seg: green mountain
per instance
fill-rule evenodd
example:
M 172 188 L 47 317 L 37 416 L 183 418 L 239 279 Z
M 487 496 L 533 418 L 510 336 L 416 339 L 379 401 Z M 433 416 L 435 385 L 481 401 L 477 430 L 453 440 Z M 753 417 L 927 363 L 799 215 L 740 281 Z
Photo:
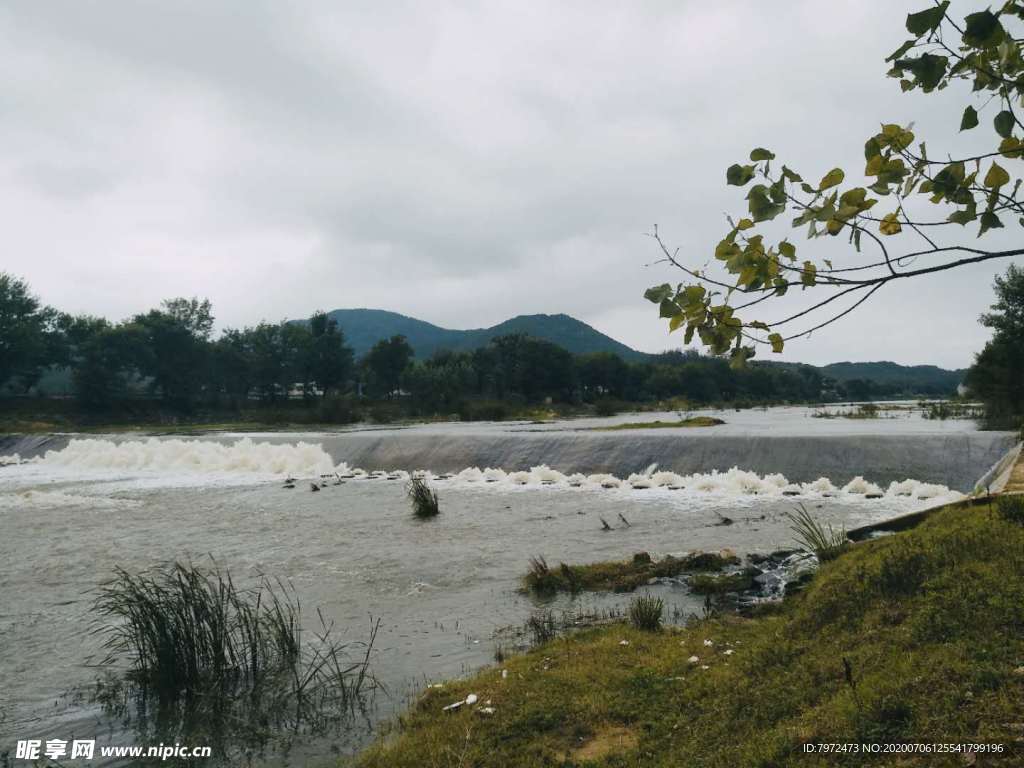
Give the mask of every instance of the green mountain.
M 357 357 L 364 355 L 377 341 L 398 334 L 405 336 L 419 359 L 429 358 L 437 350 L 469 351 L 486 345 L 493 338 L 518 333 L 550 341 L 576 354 L 603 351 L 614 352 L 626 359 L 642 359 L 645 355 L 619 342 L 576 319 L 564 314 L 550 315 L 542 314 L 517 316 L 489 328 L 461 330 L 443 328 L 430 323 L 389 311 L 372 309 L 338 309 L 328 313 L 338 324 Z
M 379 340 L 400 334 L 406 337 L 420 359 L 428 358 L 439 350 L 468 351 L 484 346 L 495 337 L 519 333 L 550 341 L 576 354 L 604 351 L 617 353 L 622 359 L 656 361 L 657 356 L 637 351 L 566 314 L 520 315 L 488 328 L 463 330 L 445 328 L 394 312 L 374 309 L 338 309 L 328 313 L 344 331 L 348 343 L 358 357 L 362 356 Z M 875 362 L 840 362 L 814 368 L 826 377 L 842 382 L 858 379 L 867 380 L 888 389 L 897 389 L 910 393 L 953 392 L 964 377 L 965 370 L 948 370 L 930 365 L 906 366 L 887 361 Z M 763 362 L 758 364 L 777 365 L 789 367 L 799 365 L 794 363 Z
M 848 381 L 854 379 L 869 380 L 879 384 L 912 388 L 927 385 L 933 388 L 952 391 L 962 382 L 966 373 L 966 369 L 949 370 L 930 365 L 905 366 L 889 361 L 877 362 L 840 362 L 827 365 L 819 368 L 822 374 L 838 381 Z

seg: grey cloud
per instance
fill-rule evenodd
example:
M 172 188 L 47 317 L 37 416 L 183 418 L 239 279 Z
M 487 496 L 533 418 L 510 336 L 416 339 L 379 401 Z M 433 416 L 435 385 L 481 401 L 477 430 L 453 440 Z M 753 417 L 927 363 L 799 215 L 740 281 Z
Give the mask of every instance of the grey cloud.
M 743 211 L 742 194 L 724 185 L 724 168 L 761 144 L 812 178 L 837 164 L 858 169 L 864 139 L 883 120 L 916 121 L 932 147 L 974 140 L 955 131 L 966 92 L 930 97 L 905 96 L 884 75 L 883 59 L 902 39 L 900 28 L 908 3 L 821 2 L 477 3 L 65 2 L 35 3 L 25 0 L 0 8 L 0 56 L 9 82 L 0 96 L 0 203 L 10 215 L 7 268 L 24 275 L 47 301 L 72 309 L 123 317 L 172 294 L 209 295 L 224 326 L 342 306 L 379 306 L 455 327 L 484 326 L 521 312 L 569 312 L 640 348 L 655 350 L 678 344 L 640 296 L 645 286 L 682 277 L 662 264 L 646 233 L 655 222 L 692 264 L 706 262 L 725 227 L 724 213 Z M 989 302 L 991 276 L 1004 265 L 989 265 L 915 286 L 892 286 L 862 313 L 788 349 L 785 357 L 823 363 L 842 357 L 965 365 L 986 336 L 974 321 Z M 843 244 L 799 241 L 797 246 L 852 260 Z

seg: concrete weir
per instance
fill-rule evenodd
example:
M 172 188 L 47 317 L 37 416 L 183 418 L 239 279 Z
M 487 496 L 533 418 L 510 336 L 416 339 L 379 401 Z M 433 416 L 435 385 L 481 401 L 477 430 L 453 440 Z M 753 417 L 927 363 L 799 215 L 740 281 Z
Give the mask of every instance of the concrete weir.
M 684 474 L 739 468 L 760 474 L 781 473 L 794 482 L 809 482 L 823 476 L 841 484 L 858 475 L 880 484 L 912 478 L 925 482 L 939 483 L 964 492 L 972 491 L 977 480 L 1015 443 L 1013 434 L 993 432 L 964 432 L 945 435 L 834 435 L 823 436 L 669 435 L 652 431 L 640 433 L 593 433 L 574 431 L 490 434 L 437 434 L 425 429 L 381 432 L 357 432 L 322 437 L 321 443 L 335 460 L 369 469 L 428 468 L 434 471 L 458 471 L 469 466 L 524 469 L 544 463 L 563 472 L 611 473 L 622 477 L 656 463 L 662 469 Z
M 425 469 L 435 472 L 458 472 L 468 467 L 493 467 L 515 472 L 544 464 L 563 473 L 610 473 L 622 478 L 656 463 L 661 470 L 685 474 L 725 471 L 735 467 L 762 475 L 781 472 L 790 482 L 811 482 L 824 476 L 840 486 L 858 475 L 882 486 L 909 478 L 971 493 L 978 482 L 1017 443 L 1014 432 L 978 432 L 971 423 L 934 423 L 921 419 L 880 419 L 875 423 L 838 423 L 809 418 L 798 409 L 770 409 L 752 414 L 728 414 L 729 424 L 713 428 L 600 431 L 609 420 L 569 421 L 541 425 L 497 423 L 489 424 L 444 423 L 392 428 L 351 428 L 337 431 L 246 434 L 223 433 L 186 437 L 159 436 L 154 439 L 194 439 L 228 444 L 243 437 L 276 444 L 305 442 L 322 446 L 334 462 L 368 470 Z M 74 438 L 98 438 L 120 442 L 149 439 L 137 434 L 0 436 L 0 455 L 18 454 L 25 460 L 64 447 Z

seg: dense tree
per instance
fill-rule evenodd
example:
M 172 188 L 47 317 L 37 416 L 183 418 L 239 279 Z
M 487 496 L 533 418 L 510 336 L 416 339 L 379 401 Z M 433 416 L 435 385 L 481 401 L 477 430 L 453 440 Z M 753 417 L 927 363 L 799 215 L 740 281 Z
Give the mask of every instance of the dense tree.
M 345 345 L 344 335 L 339 328 L 337 322 L 321 311 L 317 311 L 310 319 L 309 327 L 311 335 L 309 350 L 309 371 L 311 379 L 326 398 L 329 392 L 342 388 L 349 380 L 353 372 L 353 354 L 351 349 Z
M 370 376 L 371 391 L 390 399 L 400 390 L 402 376 L 413 357 L 414 351 L 404 336 L 396 335 L 388 339 L 384 339 L 376 343 L 367 354 L 364 360 L 364 365 Z
M 625 397 L 629 379 L 629 365 L 616 354 L 609 352 L 599 352 L 578 356 L 576 363 L 578 380 L 585 397 L 592 398 L 607 396 L 621 399 Z
M 130 330 L 135 342 L 133 346 L 135 363 L 140 373 L 150 379 L 152 389 L 160 394 L 167 403 L 180 408 L 188 408 L 197 400 L 201 392 L 209 359 L 208 339 L 213 321 L 209 302 L 195 299 L 171 299 L 162 303 L 161 307 L 133 317 Z
M 735 364 L 742 365 L 760 344 L 780 353 L 788 340 L 800 338 L 847 315 L 888 284 L 983 261 L 1022 255 L 1024 248 L 986 249 L 965 238 L 1019 223 L 1024 227 L 1024 203 L 1018 195 L 1022 179 L 1015 167 L 1024 156 L 1024 126 L 1018 113 L 1024 92 L 1024 57 L 1020 46 L 1024 37 L 1024 3 L 1009 2 L 956 19 L 948 13 L 950 3 L 946 0 L 906 17 L 909 38 L 886 59 L 903 90 L 931 94 L 959 81 L 969 82 L 974 97 L 961 114 L 949 117 L 965 132 L 987 122 L 995 132 L 986 151 L 959 154 L 929 151 L 910 128 L 890 122 L 868 138 L 864 147 L 866 186 L 844 186 L 848 173 L 833 167 L 816 182 L 777 162 L 773 152 L 759 147 L 751 151 L 748 162 L 734 164 L 726 170 L 726 184 L 748 188 L 746 214 L 729 220 L 729 230 L 713 251 L 714 258 L 724 272 L 704 269 L 705 256 L 686 257 L 668 247 L 655 230 L 653 234 L 665 262 L 684 272 L 684 282 L 674 287 L 668 284 L 649 289 L 644 295 L 656 304 L 672 331 L 683 328 L 685 344 L 695 337 L 714 354 L 730 353 Z M 818 237 L 847 237 L 850 261 L 834 264 L 822 252 L 798 256 L 795 242 L 771 235 L 770 223 L 790 211 L 792 228 L 806 229 L 813 248 Z M 791 287 L 807 291 L 812 300 L 780 316 L 750 318 L 750 313 L 774 308 Z M 859 256 L 862 246 L 871 249 L 872 256 Z M 941 206 L 936 216 L 928 205 Z
M 41 305 L 39 301 L 30 291 L 27 283 L 7 273 L 0 272 L 0 386 L 8 385 L 20 390 L 30 388 L 38 379 L 43 369 L 62 354 L 57 345 L 59 338 L 55 331 L 55 325 L 58 318 L 56 311 Z
M 989 313 L 982 315 L 981 323 L 994 330 L 993 337 L 978 355 L 968 373 L 966 382 L 972 393 L 986 404 L 990 417 L 997 420 L 1018 419 L 1024 414 L 1024 270 L 1011 264 L 1005 276 L 997 276 L 994 285 L 996 300 Z
M 467 397 L 478 393 L 476 386 L 476 376 L 472 364 L 472 358 L 469 354 L 441 351 L 422 363 L 408 366 L 403 374 L 402 387 L 409 392 L 417 409 L 422 412 L 443 413 L 451 413 L 457 410 L 461 402 Z
M 138 340 L 135 336 L 136 330 L 130 326 L 113 326 L 104 319 L 82 316 L 73 319 L 68 323 L 67 334 L 69 341 L 69 361 L 72 372 L 72 385 L 75 396 L 79 403 L 88 409 L 108 409 L 117 398 L 125 394 L 137 354 Z

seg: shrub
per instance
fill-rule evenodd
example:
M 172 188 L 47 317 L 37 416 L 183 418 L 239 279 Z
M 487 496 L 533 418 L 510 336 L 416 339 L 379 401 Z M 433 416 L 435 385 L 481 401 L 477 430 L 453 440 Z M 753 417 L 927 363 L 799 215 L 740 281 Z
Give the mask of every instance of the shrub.
M 652 632 L 660 630 L 662 622 L 662 616 L 664 609 L 664 600 L 648 595 L 636 597 L 631 603 L 629 609 L 629 616 L 631 624 L 637 629 Z
M 507 418 L 509 413 L 508 407 L 504 402 L 485 400 L 466 400 L 459 405 L 459 419 L 465 421 L 501 421 Z
M 791 529 L 796 537 L 798 544 L 806 550 L 814 553 L 821 562 L 835 559 L 850 545 L 844 528 L 835 531 L 830 524 L 826 528 L 816 521 L 803 504 L 799 504 L 796 511 L 785 512 L 785 516 L 792 522 Z
M 620 401 L 610 398 L 601 398 L 596 401 L 594 406 L 596 415 L 604 417 L 609 417 L 615 415 L 624 409 L 624 404 Z
M 420 519 L 429 519 L 435 517 L 439 514 L 439 500 L 436 491 L 432 489 L 426 481 L 420 478 L 412 478 L 407 487 L 407 495 L 411 503 L 414 516 Z
M 1001 517 L 1009 522 L 1024 525 L 1024 496 L 1020 495 L 1000 495 L 997 500 L 997 511 Z
M 346 424 L 358 421 L 359 415 L 354 406 L 351 398 L 338 395 L 333 395 L 326 398 L 319 404 L 318 412 L 319 422 L 334 424 Z
M 369 415 L 372 422 L 379 424 L 389 424 L 401 418 L 402 414 L 401 406 L 391 403 L 377 403 L 370 408 Z

